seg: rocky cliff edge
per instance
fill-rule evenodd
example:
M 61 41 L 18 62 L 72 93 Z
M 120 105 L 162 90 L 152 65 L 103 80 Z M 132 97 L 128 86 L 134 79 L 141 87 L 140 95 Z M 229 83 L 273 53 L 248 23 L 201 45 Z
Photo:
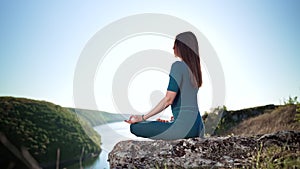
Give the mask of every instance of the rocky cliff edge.
M 233 167 L 235 168 L 246 167 L 250 168 L 258 164 L 259 160 L 258 154 L 262 153 L 267 148 L 275 147 L 282 152 L 288 151 L 290 158 L 296 158 L 298 162 L 300 149 L 300 131 L 281 131 L 276 133 L 261 135 L 257 135 L 249 137 L 236 136 L 220 137 L 212 137 L 203 139 L 199 138 L 184 139 L 169 141 L 158 140 L 154 141 L 137 141 L 131 140 L 118 142 L 109 154 L 108 160 L 111 168 L 215 168 L 222 168 Z

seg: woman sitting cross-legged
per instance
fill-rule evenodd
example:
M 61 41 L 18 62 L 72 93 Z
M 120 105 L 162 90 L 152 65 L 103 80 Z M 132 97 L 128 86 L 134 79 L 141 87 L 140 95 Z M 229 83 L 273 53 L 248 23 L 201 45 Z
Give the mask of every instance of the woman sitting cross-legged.
M 148 113 L 143 115 L 132 115 L 126 122 L 130 123 L 130 129 L 133 134 L 139 137 L 143 137 L 153 139 L 170 140 L 187 138 L 200 137 L 204 137 L 204 128 L 203 121 L 198 108 L 197 96 L 198 90 L 202 84 L 202 75 L 201 71 L 198 44 L 196 37 L 192 32 L 184 32 L 177 35 L 173 46 L 175 57 L 178 57 L 182 61 L 177 61 L 172 64 L 169 76 L 169 82 L 166 94 L 164 98 Z M 149 118 L 159 113 L 169 106 L 171 105 L 173 120 L 169 122 L 161 121 L 163 120 L 153 121 L 145 121 Z

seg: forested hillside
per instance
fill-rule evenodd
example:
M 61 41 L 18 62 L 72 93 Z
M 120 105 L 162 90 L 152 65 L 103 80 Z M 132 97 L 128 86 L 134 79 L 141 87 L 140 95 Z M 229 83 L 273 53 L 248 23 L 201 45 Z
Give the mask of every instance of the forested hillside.
M 76 160 L 77 162 L 82 157 L 86 157 L 92 155 L 99 154 L 101 150 L 100 147 L 100 137 L 91 127 L 88 123 L 78 117 L 68 109 L 45 101 L 39 101 L 22 98 L 4 97 L 0 97 L 0 134 L 1 138 L 0 147 L 0 167 L 8 168 L 4 166 L 12 165 L 16 168 L 21 168 L 25 166 L 24 164 L 31 161 L 31 156 L 41 167 L 54 166 L 56 161 L 58 160 L 60 164 Z

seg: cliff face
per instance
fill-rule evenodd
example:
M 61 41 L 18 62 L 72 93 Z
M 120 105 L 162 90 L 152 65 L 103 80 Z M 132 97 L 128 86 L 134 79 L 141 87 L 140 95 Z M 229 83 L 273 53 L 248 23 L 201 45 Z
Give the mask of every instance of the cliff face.
M 227 137 L 212 137 L 204 139 L 199 138 L 185 139 L 170 141 L 156 140 L 158 141 L 131 141 L 133 140 L 119 142 L 109 154 L 109 159 L 108 159 L 111 168 L 200 168 L 223 167 L 253 167 L 258 164 L 259 160 L 255 162 L 257 154 L 261 153 L 266 149 L 274 147 L 279 148 L 282 152 L 289 151 L 288 154 L 294 155 L 294 158 L 299 159 L 300 145 L 300 132 L 296 131 L 282 131 L 271 134 L 259 135 L 248 137 L 235 136 Z

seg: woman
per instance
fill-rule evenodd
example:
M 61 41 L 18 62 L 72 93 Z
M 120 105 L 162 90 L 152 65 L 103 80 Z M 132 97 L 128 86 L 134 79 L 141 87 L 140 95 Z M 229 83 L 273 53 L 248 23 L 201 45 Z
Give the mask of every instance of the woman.
M 198 44 L 196 37 L 192 32 L 184 32 L 177 35 L 173 46 L 175 57 L 179 58 L 182 61 L 177 61 L 172 64 L 167 92 L 165 96 L 149 113 L 142 115 L 132 115 L 128 120 L 124 120 L 132 125 L 130 127 L 131 132 L 137 136 L 155 139 L 169 140 L 196 137 L 203 137 L 204 133 L 204 128 L 203 121 L 198 109 L 197 96 L 198 90 L 202 83 L 202 75 L 201 71 Z M 160 120 L 156 121 L 145 121 L 149 118 L 159 113 L 169 106 L 170 104 L 174 120 L 170 122 L 165 122 Z

